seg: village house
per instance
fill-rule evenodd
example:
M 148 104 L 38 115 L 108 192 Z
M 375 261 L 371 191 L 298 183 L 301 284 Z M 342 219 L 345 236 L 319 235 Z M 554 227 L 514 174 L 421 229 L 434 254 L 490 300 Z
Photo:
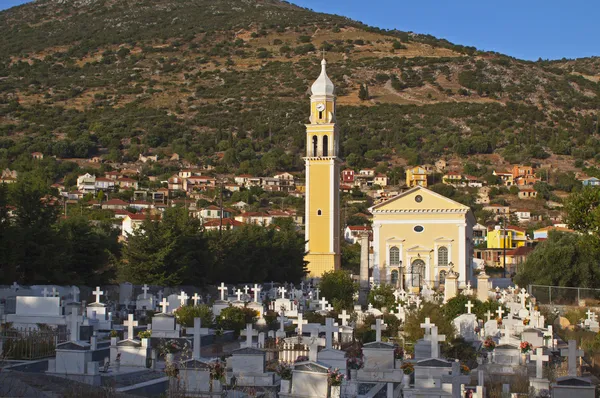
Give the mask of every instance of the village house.
M 415 166 L 417 167 L 410 168 L 406 170 L 406 185 L 409 187 L 421 186 L 422 187 L 427 187 L 427 173 L 425 169 L 420 166 Z
M 212 177 L 202 176 L 193 176 L 183 180 L 183 188 L 186 192 L 190 192 L 194 190 L 199 191 L 205 191 L 209 189 L 215 188 L 217 183 L 216 179 Z
M 2 171 L 2 172 L 0 180 L 0 183 L 11 184 L 9 183 L 14 183 L 17 181 L 18 173 L 16 170 L 11 170 L 7 168 Z
M 525 229 L 520 227 L 508 225 L 504 228 L 500 225 L 496 225 L 493 230 L 488 231 L 487 236 L 487 248 L 490 249 L 505 249 L 503 248 L 511 249 L 528 245 L 527 244 L 528 239 Z
M 360 175 L 364 177 L 374 177 L 375 175 L 375 170 L 371 168 L 364 168 L 366 169 L 361 169 L 359 172 Z
M 599 179 L 595 177 L 588 177 L 584 178 L 578 179 L 582 184 L 584 186 L 594 186 L 592 187 L 600 186 L 600 179 Z
M 360 233 L 364 231 L 364 232 L 368 232 L 371 233 L 371 227 L 369 226 L 346 226 L 345 230 L 344 231 L 344 237 L 345 241 L 351 244 L 355 244 L 359 242 L 360 240 Z
M 146 214 L 142 213 L 130 213 L 122 219 L 121 229 L 121 233 L 122 237 L 126 239 L 130 235 L 134 233 L 141 225 L 148 216 L 152 220 L 158 220 L 158 217 L 154 216 L 150 216 Z
M 508 187 L 514 185 L 514 178 L 512 172 L 502 171 L 498 171 L 494 170 L 492 174 L 498 177 L 499 177 L 503 185 Z
M 384 174 L 379 174 L 375 176 L 373 180 L 373 184 L 380 185 L 378 186 L 384 187 L 388 185 L 388 177 Z
M 194 173 L 192 169 L 183 169 L 178 172 L 178 176 L 183 179 L 191 177 Z
M 473 244 L 476 246 L 484 245 L 487 239 L 487 227 L 484 225 L 477 223 L 477 224 L 473 226 Z
M 240 174 L 242 175 L 235 176 L 234 179 L 235 183 L 241 186 L 245 186 L 247 185 L 249 180 L 255 177 L 251 176 L 253 175 L 245 174 Z
M 105 192 L 114 190 L 115 186 L 115 181 L 111 179 L 104 177 L 97 177 L 95 180 L 95 187 L 96 191 L 100 191 L 101 190 Z
M 150 209 L 154 207 L 152 203 L 142 200 L 134 200 L 136 201 L 131 202 L 130 206 L 138 211 L 142 211 Z
M 447 173 L 441 178 L 443 183 L 448 185 L 452 185 L 456 187 L 465 185 L 463 180 L 463 176 L 460 173 L 451 171 Z
M 105 172 L 105 178 L 112 179 L 110 180 L 116 181 L 121 175 L 119 172 L 115 171 Z
M 110 199 L 102 204 L 102 209 L 115 210 L 125 210 L 129 205 L 130 204 L 120 199 Z
M 241 188 L 239 185 L 231 183 L 227 183 L 229 184 L 225 184 L 224 187 L 225 189 L 231 192 L 238 192 L 242 189 Z
M 537 196 L 537 191 L 533 189 L 529 188 L 523 188 L 519 190 L 518 195 L 519 199 L 529 199 L 536 198 Z
M 445 160 L 443 159 L 438 159 L 434 164 L 437 172 L 440 173 L 444 172 L 447 166 L 447 164 Z
M 220 219 L 221 217 L 221 208 L 215 205 L 210 205 L 206 207 L 199 210 L 199 215 L 201 220 L 205 220 Z M 231 218 L 233 214 L 232 210 L 224 208 L 223 211 L 223 218 Z
M 183 190 L 184 179 L 180 177 L 177 175 L 172 175 L 168 180 L 168 190 L 173 191 L 179 191 Z
M 94 194 L 96 191 L 96 186 L 95 184 L 96 180 L 95 176 L 88 173 L 78 176 L 77 181 L 77 187 L 78 191 L 82 192 L 85 194 L 90 193 Z
M 42 160 L 44 157 L 43 153 L 39 152 L 35 152 L 31 153 L 31 155 L 34 160 Z
M 479 178 L 475 176 L 467 175 L 465 175 L 464 178 L 466 180 L 468 188 L 469 187 L 478 188 L 482 188 L 483 186 L 483 182 L 479 180 Z
M 221 219 L 215 219 L 207 221 L 203 224 L 203 228 L 208 231 L 213 230 L 230 230 L 237 229 L 243 226 L 245 224 L 234 219 L 228 218 Z
M 560 226 L 549 226 L 541 228 L 534 230 L 534 235 L 533 237 L 535 241 L 539 241 L 547 239 L 549 234 L 551 231 L 571 233 L 575 233 L 575 231 L 566 227 Z
M 123 189 L 138 189 L 139 184 L 138 181 L 128 177 L 122 177 L 117 179 L 117 183 L 120 188 Z
M 271 224 L 273 217 L 266 213 L 260 212 L 245 212 L 241 214 L 236 216 L 235 215 L 235 220 L 243 223 L 250 224 L 254 224 L 258 225 L 267 226 Z
M 528 246 L 521 246 L 506 252 L 506 266 L 507 272 L 511 275 L 515 274 L 518 272 L 529 255 L 535 248 Z M 501 260 L 501 265 L 503 262 Z
M 534 175 L 534 171 L 533 167 L 529 166 L 519 165 L 513 165 L 511 173 L 513 175 L 513 179 L 517 179 L 519 177 L 533 176 Z
M 510 207 L 508 206 L 497 204 L 490 204 L 488 205 L 483 207 L 483 210 L 486 211 L 490 212 L 494 214 L 494 218 L 497 222 L 500 219 L 504 218 L 509 216 L 510 212 Z
M 516 209 L 514 213 L 517 217 L 517 218 L 520 223 L 526 223 L 531 221 L 531 213 L 529 210 L 525 209 Z
M 351 169 L 346 169 L 342 171 L 342 182 L 345 183 L 353 183 L 355 178 L 354 177 L 355 172 Z
M 139 153 L 138 160 L 144 163 L 151 162 L 157 162 L 158 160 L 158 156 L 156 155 L 151 155 L 145 156 Z

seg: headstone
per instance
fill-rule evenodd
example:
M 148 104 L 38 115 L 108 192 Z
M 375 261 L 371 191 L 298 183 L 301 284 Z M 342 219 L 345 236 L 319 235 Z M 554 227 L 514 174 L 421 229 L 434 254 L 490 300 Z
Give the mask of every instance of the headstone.
M 577 358 L 583 356 L 584 354 L 583 350 L 577 350 L 577 344 L 576 340 L 568 340 L 568 349 L 561 349 L 561 356 L 568 358 L 568 376 L 573 376 L 571 377 L 577 376 Z

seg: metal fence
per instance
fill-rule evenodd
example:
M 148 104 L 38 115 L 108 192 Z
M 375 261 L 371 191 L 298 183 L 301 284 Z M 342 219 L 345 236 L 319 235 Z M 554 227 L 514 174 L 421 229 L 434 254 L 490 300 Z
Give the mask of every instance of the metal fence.
M 535 297 L 539 304 L 568 305 L 582 306 L 599 305 L 600 303 L 600 289 L 585 288 L 577 287 L 565 287 L 541 285 L 529 285 L 529 294 Z
M 40 359 L 55 356 L 56 345 L 68 341 L 68 335 L 66 329 L 44 329 L 22 328 L 8 328 L 0 331 L 0 358 L 18 360 L 29 360 Z

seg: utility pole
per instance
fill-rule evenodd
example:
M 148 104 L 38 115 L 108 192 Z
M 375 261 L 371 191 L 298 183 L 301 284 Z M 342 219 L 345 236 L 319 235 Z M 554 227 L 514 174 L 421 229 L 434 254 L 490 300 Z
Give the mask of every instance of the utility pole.
M 223 181 L 221 177 L 220 184 L 220 220 L 219 231 L 220 235 L 222 235 L 223 221 Z
M 504 215 L 503 220 L 503 267 L 503 277 L 506 278 L 506 218 Z

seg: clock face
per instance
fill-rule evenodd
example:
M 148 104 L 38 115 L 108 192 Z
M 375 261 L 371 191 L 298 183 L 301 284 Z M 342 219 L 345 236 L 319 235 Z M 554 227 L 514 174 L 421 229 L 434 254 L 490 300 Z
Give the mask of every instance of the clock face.
M 322 111 L 325 109 L 325 105 L 321 103 L 316 106 L 317 111 L 321 112 Z

